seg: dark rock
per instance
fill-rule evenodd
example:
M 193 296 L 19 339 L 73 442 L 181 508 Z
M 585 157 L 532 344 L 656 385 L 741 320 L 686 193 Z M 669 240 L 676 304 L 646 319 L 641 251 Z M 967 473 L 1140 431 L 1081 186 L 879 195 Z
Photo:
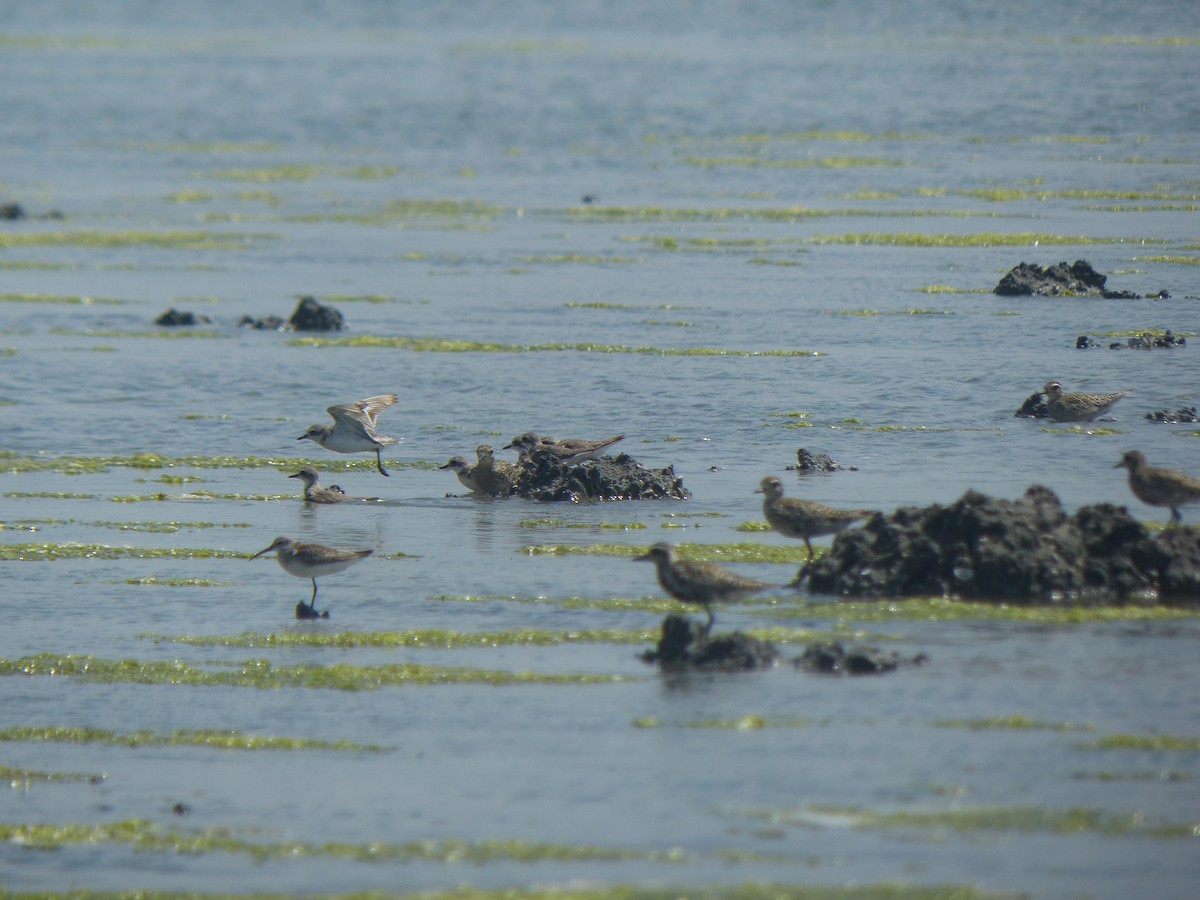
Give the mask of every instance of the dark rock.
M 1018 410 L 1014 414 L 1015 417 L 1039 418 L 1047 418 L 1049 414 L 1045 401 L 1042 399 L 1044 395 L 1039 391 L 1029 396 Z
M 302 601 L 296 604 L 294 615 L 297 620 L 329 619 L 329 614 L 328 610 L 319 613 L 314 607 Z
M 1186 346 L 1186 338 L 1175 336 L 1169 329 L 1162 335 L 1157 335 L 1150 332 L 1144 332 L 1127 340 L 1126 346 L 1133 349 L 1168 349 Z
M 193 326 L 201 323 L 206 324 L 211 322 L 210 317 L 203 315 L 197 315 L 189 311 L 181 311 L 171 308 L 154 320 L 154 324 L 167 327 L 186 326 Z
M 1100 345 L 1097 344 L 1085 335 L 1078 336 L 1075 346 L 1076 349 L 1091 349 L 1096 348 Z
M 344 329 L 344 316 L 333 307 L 320 304 L 311 296 L 305 296 L 300 298 L 297 306 L 289 320 L 289 324 L 294 331 L 316 332 L 339 331 Z
M 1193 423 L 1199 421 L 1196 406 L 1173 411 L 1167 410 L 1158 410 L 1146 414 L 1145 418 L 1156 422 L 1172 424 L 1183 423 Z
M 657 471 L 650 470 L 622 452 L 616 457 L 607 456 L 568 467 L 546 454 L 538 454 L 524 463 L 514 488 L 515 494 L 529 499 L 551 501 L 666 499 L 689 499 L 691 495 L 674 472 L 672 465 Z
M 1070 602 L 1119 603 L 1157 601 L 1182 604 L 1200 601 L 1200 530 L 1175 528 L 1153 536 L 1123 508 L 1107 504 L 1087 505 L 1068 518 L 1055 494 L 1035 484 L 1017 501 L 1000 500 L 970 490 L 951 506 L 901 507 L 889 516 L 875 516 L 860 528 L 837 536 L 829 553 L 815 561 L 809 572 L 809 587 L 814 592 L 869 598 L 917 596 L 951 596 L 973 600 L 1027 604 Z
M 22 206 L 17 203 L 7 203 L 0 205 L 0 220 L 17 220 L 25 218 L 26 214 Z
M 819 472 L 827 472 L 841 470 L 842 466 L 826 454 L 822 453 L 814 453 L 804 448 L 799 448 L 797 452 L 797 464 L 794 468 L 800 471 L 808 472 L 812 471 Z
M 1035 264 L 1021 263 L 1009 271 L 994 288 L 993 293 L 1002 296 L 1060 296 L 1093 296 L 1114 299 L 1138 299 L 1140 295 L 1126 291 L 1105 290 L 1106 276 L 1099 274 L 1083 259 L 1071 264 L 1063 262 L 1044 268 Z
M 1165 289 L 1163 289 L 1155 294 L 1147 296 L 1150 299 L 1162 300 L 1171 299 L 1171 294 Z
M 668 615 L 663 621 L 660 639 L 654 651 L 648 651 L 642 655 L 643 661 L 669 667 L 689 667 L 724 670 L 748 670 L 771 667 L 779 656 L 770 642 L 757 640 L 739 632 L 706 637 L 704 626 L 690 618 L 678 615 Z
M 238 322 L 239 327 L 246 327 L 261 330 L 287 331 L 289 326 L 287 322 L 278 316 L 270 316 L 256 319 L 244 314 Z
M 838 642 L 815 642 L 807 645 L 804 653 L 793 661 L 793 665 L 808 671 L 835 674 L 878 674 L 895 670 L 904 665 L 923 665 L 928 662 L 928 657 L 923 653 L 918 654 L 910 660 L 902 658 L 895 652 L 885 652 L 873 647 L 857 647 L 846 649 Z

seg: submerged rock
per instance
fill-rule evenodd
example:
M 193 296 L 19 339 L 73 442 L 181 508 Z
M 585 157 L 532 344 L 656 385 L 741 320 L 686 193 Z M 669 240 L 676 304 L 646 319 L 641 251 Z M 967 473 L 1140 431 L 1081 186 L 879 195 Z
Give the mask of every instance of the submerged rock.
M 302 601 L 296 604 L 294 615 L 297 620 L 329 619 L 329 610 L 319 612 L 312 606 Z
M 344 327 L 344 318 L 341 312 L 331 306 L 319 304 L 313 296 L 302 296 L 288 323 L 293 331 L 341 331 Z
M 212 321 L 208 316 L 195 314 L 189 311 L 180 311 L 170 308 L 154 320 L 155 325 L 167 327 L 192 326 L 199 324 L 207 324 Z
M 1049 411 L 1042 392 L 1038 391 L 1028 397 L 1021 406 L 1014 414 L 1015 417 L 1040 418 L 1049 418 Z
M 523 464 L 513 492 L 528 499 L 555 501 L 666 499 L 689 499 L 691 495 L 674 472 L 673 465 L 656 471 L 647 468 L 622 452 L 616 457 L 606 456 L 576 465 L 567 466 L 547 455 L 539 455 Z
M 793 661 L 793 665 L 807 671 L 834 674 L 878 674 L 895 670 L 905 665 L 924 665 L 929 659 L 923 652 L 910 659 L 904 659 L 894 652 L 886 652 L 873 647 L 853 647 L 848 649 L 838 642 L 815 642 L 809 644 L 802 655 Z
M 1070 264 L 1063 262 L 1044 268 L 1035 264 L 1020 263 L 1006 274 L 993 290 L 994 294 L 1002 296 L 1060 296 L 1092 296 L 1113 299 L 1140 299 L 1135 292 L 1105 290 L 1106 277 L 1095 271 L 1091 265 L 1082 259 Z
M 643 661 L 669 667 L 688 667 L 724 670 L 748 670 L 771 667 L 779 656 L 771 643 L 750 637 L 741 632 L 706 636 L 704 626 L 689 617 L 669 614 L 662 623 L 661 636 L 655 650 L 642 654 Z
M 786 468 L 806 472 L 827 472 L 840 470 L 844 467 L 825 453 L 813 453 L 805 448 L 798 448 L 797 453 L 797 465 Z
M 1169 349 L 1186 346 L 1186 338 L 1174 335 L 1168 328 L 1163 335 L 1157 335 L 1151 332 L 1144 332 L 1128 339 L 1125 346 L 1132 349 Z
M 1066 602 L 1160 602 L 1185 604 L 1200 601 L 1200 529 L 1172 528 L 1154 536 L 1123 508 L 1104 503 L 1086 506 L 1068 517 L 1054 492 L 1035 484 L 1018 500 L 997 499 L 970 490 L 950 506 L 902 507 L 889 516 L 875 516 L 859 529 L 837 536 L 829 553 L 812 563 L 808 585 L 813 592 L 865 598 L 920 596 L 951 596 L 972 600 L 1026 604 Z
M 1197 408 L 1193 407 L 1181 408 L 1174 411 L 1166 410 L 1157 410 L 1146 414 L 1145 418 L 1156 422 L 1172 424 L 1183 423 L 1192 423 L 1200 421 L 1197 415 Z

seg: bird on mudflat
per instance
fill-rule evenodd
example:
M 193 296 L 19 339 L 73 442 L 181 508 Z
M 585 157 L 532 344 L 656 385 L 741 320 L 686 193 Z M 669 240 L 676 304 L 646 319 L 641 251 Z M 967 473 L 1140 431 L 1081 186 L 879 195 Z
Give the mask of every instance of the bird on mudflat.
M 715 564 L 679 558 L 672 546 L 664 542 L 652 544 L 645 554 L 635 557 L 637 561 L 649 560 L 655 563 L 659 585 L 671 596 L 682 602 L 703 606 L 708 614 L 705 636 L 709 635 L 715 619 L 712 609 L 712 603 L 733 601 L 776 586 L 745 577 Z
M 1171 508 L 1171 523 L 1177 525 L 1181 523 L 1182 517 L 1179 508 L 1182 504 L 1200 502 L 1200 479 L 1175 470 L 1148 465 L 1142 451 L 1132 450 L 1124 453 L 1121 459 L 1113 468 L 1127 468 L 1130 489 L 1138 499 L 1149 505 Z
M 759 489 L 755 493 L 764 493 L 763 510 L 764 516 L 773 529 L 786 536 L 804 540 L 808 551 L 808 558 L 796 580 L 800 581 L 811 565 L 814 553 L 811 538 L 840 533 L 859 520 L 873 516 L 877 511 L 865 509 L 840 509 L 809 500 L 785 497 L 782 481 L 777 476 L 767 476 L 761 480 Z
M 378 471 L 385 476 L 390 474 L 383 468 L 380 452 L 382 447 L 397 443 L 396 438 L 376 434 L 377 419 L 380 412 L 396 403 L 399 398 L 394 393 L 367 398 L 357 402 L 331 406 L 326 409 L 334 421 L 334 425 L 312 425 L 297 440 L 310 439 L 326 449 L 341 453 L 375 452 Z
M 373 549 L 346 551 L 317 543 L 296 541 L 287 537 L 279 536 L 269 546 L 250 557 L 255 559 L 274 550 L 279 565 L 289 574 L 301 578 L 310 578 L 313 585 L 313 592 L 308 604 L 298 603 L 296 612 L 297 618 L 313 618 L 322 617 L 315 609 L 315 599 L 317 595 L 317 577 L 339 573 L 374 553 Z M 323 616 L 328 617 L 327 611 Z
M 1091 421 L 1108 411 L 1114 404 L 1129 392 L 1123 391 L 1102 394 L 1084 393 L 1080 392 L 1064 393 L 1061 384 L 1056 381 L 1047 381 L 1042 388 L 1042 392 L 1046 397 L 1046 406 L 1049 417 L 1054 421 L 1063 422 Z
M 516 448 L 522 457 L 544 454 L 564 465 L 572 465 L 597 458 L 606 449 L 624 438 L 622 434 L 599 440 L 577 439 L 556 439 L 539 435 L 534 432 L 527 432 L 515 438 L 502 449 Z

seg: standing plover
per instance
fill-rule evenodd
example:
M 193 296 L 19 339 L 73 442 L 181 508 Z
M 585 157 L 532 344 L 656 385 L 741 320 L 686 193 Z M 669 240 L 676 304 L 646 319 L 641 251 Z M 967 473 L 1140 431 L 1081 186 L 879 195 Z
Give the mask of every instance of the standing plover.
M 1091 421 L 1106 412 L 1128 392 L 1122 391 L 1103 394 L 1079 393 L 1064 393 L 1061 384 L 1056 381 L 1048 381 L 1043 385 L 1042 390 L 1046 397 L 1046 405 L 1049 416 L 1053 421 L 1066 422 Z
M 814 551 L 811 542 L 811 538 L 840 533 L 857 521 L 875 514 L 875 510 L 859 509 L 839 509 L 809 500 L 784 497 L 782 482 L 777 476 L 763 477 L 756 493 L 764 493 L 763 512 L 769 524 L 777 531 L 786 536 L 804 540 L 808 551 L 808 559 L 797 578 L 798 582 L 812 563 Z
M 1182 518 L 1178 507 L 1187 503 L 1200 502 L 1200 479 L 1175 470 L 1148 465 L 1142 451 L 1133 450 L 1125 453 L 1114 468 L 1125 467 L 1128 471 L 1128 480 L 1130 488 L 1136 497 L 1146 504 L 1171 508 L 1171 523 L 1179 524 Z
M 708 614 L 705 636 L 710 632 L 715 619 L 712 609 L 712 603 L 736 600 L 775 586 L 748 578 L 711 563 L 679 559 L 672 546 L 662 541 L 651 546 L 644 555 L 638 556 L 635 560 L 650 560 L 656 564 L 658 582 L 666 592 L 679 601 L 703 606 Z

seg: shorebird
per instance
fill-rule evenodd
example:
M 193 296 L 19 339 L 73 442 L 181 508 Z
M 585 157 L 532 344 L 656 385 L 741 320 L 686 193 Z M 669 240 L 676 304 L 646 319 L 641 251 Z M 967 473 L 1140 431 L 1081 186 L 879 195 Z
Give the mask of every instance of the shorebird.
M 1175 470 L 1147 465 L 1144 454 L 1139 450 L 1126 451 L 1114 468 L 1125 467 L 1128 471 L 1129 487 L 1138 499 L 1149 505 L 1171 508 L 1171 523 L 1178 525 L 1182 518 L 1179 507 L 1187 503 L 1200 502 L 1200 479 Z
M 471 491 L 476 491 L 476 484 L 474 479 L 473 468 L 465 457 L 461 456 L 454 456 L 447 463 L 439 467 L 439 469 L 446 470 L 452 470 L 456 475 L 461 483 Z
M 768 475 L 761 480 L 759 489 L 755 493 L 764 493 L 763 512 L 769 524 L 777 531 L 786 536 L 804 540 L 808 551 L 808 558 L 796 580 L 800 581 L 812 562 L 814 553 L 811 538 L 840 533 L 861 519 L 874 515 L 876 511 L 864 509 L 840 509 L 804 499 L 784 497 L 782 481 L 777 477 Z
M 574 439 L 557 439 L 541 436 L 533 432 L 527 432 L 515 438 L 504 449 L 515 448 L 524 456 L 545 454 L 565 465 L 572 465 L 597 458 L 605 449 L 623 439 L 624 433 L 600 440 Z
M 711 563 L 678 559 L 672 546 L 662 541 L 651 546 L 644 555 L 638 556 L 635 560 L 650 560 L 656 564 L 658 582 L 666 592 L 679 601 L 703 606 L 708 614 L 705 636 L 710 632 L 715 619 L 711 606 L 715 602 L 732 601 L 775 586 L 748 578 Z
M 1064 393 L 1061 384 L 1056 381 L 1047 381 L 1042 388 L 1042 392 L 1046 397 L 1046 406 L 1049 417 L 1054 421 L 1063 422 L 1091 421 L 1106 412 L 1119 400 L 1129 392 L 1121 391 L 1104 394 L 1078 393 Z
M 383 446 L 398 443 L 395 438 L 376 434 L 376 424 L 379 413 L 397 402 L 397 394 L 385 394 L 352 403 L 330 406 L 327 411 L 334 421 L 334 425 L 312 425 L 297 440 L 311 439 L 326 449 L 341 453 L 376 452 L 378 471 L 385 476 L 389 475 L 382 465 L 380 453 Z
M 338 486 L 327 487 L 321 486 L 318 482 L 318 474 L 312 467 L 306 466 L 286 477 L 301 479 L 304 483 L 304 498 L 305 502 L 328 504 L 340 503 L 347 499 L 346 494 Z
M 493 448 L 485 443 L 476 447 L 477 461 L 470 474 L 475 483 L 477 492 L 492 495 L 511 495 L 518 473 L 517 467 L 503 460 L 495 461 Z
M 381 498 L 375 497 L 351 497 L 338 485 L 321 486 L 318 482 L 318 475 L 315 469 L 310 466 L 304 466 L 299 471 L 287 477 L 303 479 L 305 485 L 304 494 L 304 500 L 310 503 L 333 504 L 339 503 L 349 500 L 378 502 Z
M 301 578 L 311 578 L 314 590 L 307 606 L 307 613 L 300 612 L 306 605 L 298 604 L 297 617 L 316 618 L 315 601 L 317 594 L 317 577 L 338 573 L 373 553 L 373 549 L 346 551 L 316 543 L 296 541 L 290 538 L 279 536 L 268 546 L 250 558 L 255 559 L 274 550 L 279 565 L 289 574 Z

